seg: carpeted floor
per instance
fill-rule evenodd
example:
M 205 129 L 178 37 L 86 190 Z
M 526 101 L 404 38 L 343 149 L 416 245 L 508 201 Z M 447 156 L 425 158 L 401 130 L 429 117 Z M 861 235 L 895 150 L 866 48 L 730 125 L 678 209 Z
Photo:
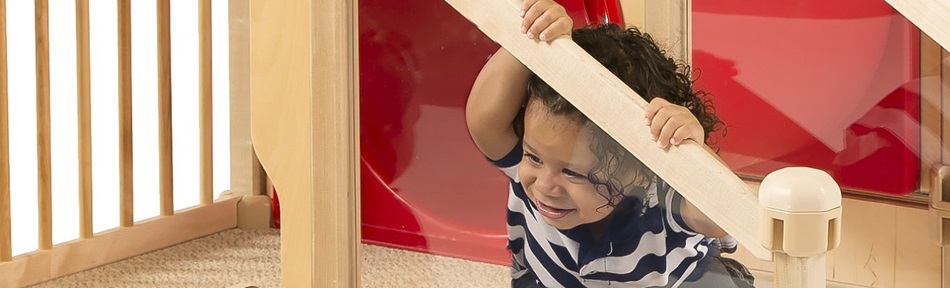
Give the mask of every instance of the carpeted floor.
M 33 286 L 41 288 L 58 287 L 237 287 L 280 287 L 279 258 L 279 230 L 243 230 L 233 229 L 161 250 Z M 476 287 L 481 288 L 508 287 L 509 271 L 507 267 L 363 244 L 362 256 L 362 287 L 421 287 Z
M 243 230 L 233 229 L 129 259 L 36 285 L 33 287 L 229 287 L 244 283 L 260 285 L 264 287 L 279 287 L 279 230 Z
M 41 288 L 60 287 L 213 287 L 227 288 L 248 287 L 280 287 L 279 242 L 279 230 L 243 230 L 233 229 L 144 255 L 33 286 Z M 478 288 L 509 287 L 509 267 L 364 244 L 362 248 L 362 287 L 377 288 L 433 288 L 440 287 Z M 771 273 L 753 270 L 758 288 L 771 288 L 773 277 Z M 858 287 L 850 285 L 829 282 L 829 287 Z

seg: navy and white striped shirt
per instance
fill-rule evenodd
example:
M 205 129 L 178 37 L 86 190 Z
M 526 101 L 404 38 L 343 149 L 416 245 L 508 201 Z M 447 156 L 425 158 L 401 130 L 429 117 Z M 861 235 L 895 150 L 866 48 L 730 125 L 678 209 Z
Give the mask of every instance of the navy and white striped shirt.
M 518 167 L 523 156 L 520 142 L 506 157 L 492 162 L 510 178 L 507 219 L 508 229 L 508 247 L 512 253 L 512 278 L 519 282 L 533 280 L 537 284 L 547 287 L 604 287 L 608 286 L 657 287 L 677 287 L 691 275 L 701 275 L 705 268 L 709 242 L 704 236 L 691 231 L 680 216 L 678 210 L 682 197 L 660 180 L 647 189 L 645 202 L 636 197 L 627 197 L 619 203 L 613 212 L 608 231 L 598 239 L 593 236 L 586 224 L 567 230 L 559 230 L 547 224 L 525 192 L 519 180 Z

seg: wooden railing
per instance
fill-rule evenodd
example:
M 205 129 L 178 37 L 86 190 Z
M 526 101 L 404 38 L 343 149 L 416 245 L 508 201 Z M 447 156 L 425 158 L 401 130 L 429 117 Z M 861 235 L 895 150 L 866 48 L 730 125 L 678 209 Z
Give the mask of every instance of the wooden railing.
M 174 206 L 172 136 L 172 90 L 170 8 L 170 0 L 157 0 L 158 78 L 158 135 L 160 217 L 135 223 L 132 197 L 138 196 L 133 192 L 133 125 L 132 102 L 137 100 L 132 91 L 132 27 L 131 0 L 118 0 L 117 10 L 118 108 L 119 207 L 99 207 L 95 209 L 115 209 L 119 218 L 119 228 L 93 234 L 93 197 L 92 140 L 90 81 L 97 77 L 90 72 L 89 0 L 76 0 L 76 58 L 78 149 L 78 208 L 77 223 L 80 239 L 53 245 L 52 167 L 58 162 L 51 157 L 50 96 L 50 57 L 49 0 L 35 0 L 36 123 L 37 171 L 38 250 L 13 257 L 11 222 L 10 173 L 10 154 L 19 152 L 10 150 L 10 125 L 8 90 L 7 40 L 6 1 L 0 0 L 0 287 L 21 287 L 102 265 L 237 226 L 237 205 L 241 195 L 224 196 L 215 201 L 213 194 L 212 119 L 211 0 L 200 0 L 197 4 L 199 8 L 199 98 L 191 100 L 179 98 L 175 101 L 197 101 L 199 105 L 199 127 L 200 165 L 199 206 L 175 212 Z M 244 164 L 236 169 L 256 168 Z M 235 116 L 247 118 L 247 113 Z

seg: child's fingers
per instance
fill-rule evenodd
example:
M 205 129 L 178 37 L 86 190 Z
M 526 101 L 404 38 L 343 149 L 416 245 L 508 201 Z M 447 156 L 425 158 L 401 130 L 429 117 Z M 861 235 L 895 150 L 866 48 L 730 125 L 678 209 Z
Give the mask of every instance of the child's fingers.
M 696 127 L 688 125 L 684 125 L 677 128 L 670 140 L 670 144 L 676 146 L 680 145 L 684 141 L 690 139 L 700 143 L 704 141 L 702 134 L 697 135 Z
M 539 34 L 539 39 L 543 41 L 549 41 L 563 35 L 570 35 L 570 32 L 573 26 L 572 20 L 568 17 L 558 17 L 545 29 Z
M 526 34 L 529 38 L 534 39 L 541 34 L 541 32 L 552 24 L 556 18 L 552 17 L 552 12 L 551 14 L 549 9 L 537 16 L 534 20 L 530 25 Z M 534 6 L 537 7 L 538 5 Z M 531 12 L 528 13 L 531 14 Z
M 644 112 L 645 118 L 645 125 L 650 126 L 656 113 L 661 109 L 667 104 L 670 104 L 666 100 L 658 97 L 650 101 L 647 106 Z
M 660 140 L 663 138 L 659 138 L 660 133 L 663 128 L 671 118 L 673 114 L 672 114 L 670 109 L 661 109 L 654 113 L 652 119 L 649 124 L 650 130 L 651 140 Z M 663 140 L 668 141 L 668 138 Z
M 533 25 L 535 25 L 539 17 L 544 14 L 546 9 L 542 3 L 535 1 L 530 0 L 525 2 L 525 5 L 529 5 L 529 2 L 531 1 L 530 6 L 526 6 L 525 10 L 523 10 L 522 23 L 522 33 L 528 33 Z M 534 38 L 533 35 L 529 35 L 529 38 Z
M 664 148 L 668 147 L 675 133 L 679 128 L 683 126 L 677 119 L 671 118 L 664 124 L 658 136 L 657 140 L 657 144 L 660 148 Z
M 536 3 L 540 0 L 524 0 L 523 3 L 521 10 L 521 16 L 523 17 L 525 16 L 527 11 Z
M 529 28 L 527 33 L 528 37 L 533 39 L 539 36 L 546 30 L 550 28 L 558 29 L 551 26 L 555 26 L 555 22 L 560 19 L 560 14 L 554 9 L 546 9 L 541 15 L 536 18 Z M 555 35 L 547 35 L 550 36 L 557 36 Z M 540 39 L 543 40 L 548 40 L 546 39 Z M 535 5 L 536 7 L 540 5 Z

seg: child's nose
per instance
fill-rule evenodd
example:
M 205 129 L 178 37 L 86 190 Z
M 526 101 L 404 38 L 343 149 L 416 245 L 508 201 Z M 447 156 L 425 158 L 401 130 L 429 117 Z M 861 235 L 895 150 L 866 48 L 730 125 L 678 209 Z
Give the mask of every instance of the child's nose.
M 557 173 L 545 170 L 542 170 L 538 175 L 534 186 L 535 186 L 536 191 L 542 193 L 546 196 L 551 197 L 559 197 L 562 192 L 557 183 L 557 178 L 556 180 Z

